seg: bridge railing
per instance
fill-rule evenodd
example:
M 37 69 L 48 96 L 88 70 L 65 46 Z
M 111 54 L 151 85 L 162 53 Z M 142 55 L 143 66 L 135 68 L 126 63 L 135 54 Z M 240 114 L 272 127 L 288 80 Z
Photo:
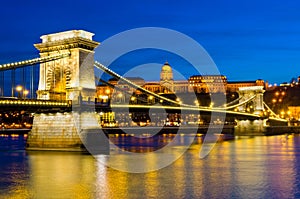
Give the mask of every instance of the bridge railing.
M 48 100 L 31 99 L 27 99 L 9 98 L 0 98 L 0 107 L 1 105 L 12 106 L 40 106 L 59 107 L 72 107 L 72 101 L 70 100 L 60 100 L 62 101 Z

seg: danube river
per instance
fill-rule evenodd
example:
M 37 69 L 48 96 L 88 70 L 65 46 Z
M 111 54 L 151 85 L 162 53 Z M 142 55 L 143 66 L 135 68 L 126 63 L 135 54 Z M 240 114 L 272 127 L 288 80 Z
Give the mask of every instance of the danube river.
M 119 198 L 223 198 L 300 198 L 300 135 L 241 137 L 236 137 L 232 140 L 218 142 L 207 157 L 203 159 L 199 159 L 199 150 L 201 146 L 201 138 L 197 138 L 194 144 L 176 161 L 172 164 L 159 170 L 145 173 L 129 173 L 116 170 L 106 166 L 90 155 L 66 152 L 50 152 L 24 151 L 24 145 L 27 135 L 0 135 L 0 198 Z M 161 139 L 170 139 L 170 134 Z

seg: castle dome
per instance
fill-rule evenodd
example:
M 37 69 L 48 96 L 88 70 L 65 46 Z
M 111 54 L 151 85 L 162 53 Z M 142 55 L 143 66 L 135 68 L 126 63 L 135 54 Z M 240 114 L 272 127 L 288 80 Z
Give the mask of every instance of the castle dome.
M 161 71 L 164 72 L 168 72 L 172 73 L 172 69 L 168 62 L 166 61 L 164 65 L 162 67 Z
M 168 62 L 164 62 L 166 63 L 162 66 L 160 76 L 160 84 L 163 88 L 163 92 L 166 93 L 173 93 L 174 91 L 174 85 L 173 74 L 172 69 Z

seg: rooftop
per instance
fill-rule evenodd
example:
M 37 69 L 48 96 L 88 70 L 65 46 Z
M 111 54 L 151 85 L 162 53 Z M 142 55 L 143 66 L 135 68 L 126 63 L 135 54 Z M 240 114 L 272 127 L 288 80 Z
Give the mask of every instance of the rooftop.
M 56 33 L 44 35 L 43 34 L 40 38 L 42 39 L 42 43 L 44 43 L 56 41 L 72 38 L 76 37 L 80 37 L 85 39 L 92 40 L 93 35 L 94 35 L 93 33 L 82 30 L 69 30 L 71 31 L 67 31 Z

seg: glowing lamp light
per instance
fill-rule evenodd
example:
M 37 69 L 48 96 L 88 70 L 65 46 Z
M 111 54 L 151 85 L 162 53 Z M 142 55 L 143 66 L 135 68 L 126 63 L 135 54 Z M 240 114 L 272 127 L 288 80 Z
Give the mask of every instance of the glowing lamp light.
M 16 92 L 17 91 L 19 92 L 23 90 L 23 87 L 21 86 L 17 86 L 16 88 Z

